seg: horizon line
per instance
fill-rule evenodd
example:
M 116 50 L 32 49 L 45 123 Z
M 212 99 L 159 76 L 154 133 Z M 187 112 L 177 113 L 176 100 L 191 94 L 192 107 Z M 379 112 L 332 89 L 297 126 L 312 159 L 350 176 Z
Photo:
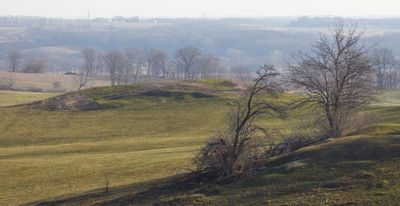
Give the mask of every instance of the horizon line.
M 209 15 L 211 16 L 179 16 L 163 15 L 157 16 L 123 15 L 101 15 L 95 16 L 91 16 L 91 19 L 109 19 L 117 17 L 129 18 L 133 18 L 135 17 L 140 19 L 140 20 L 161 19 L 212 19 L 216 20 L 221 19 L 271 19 L 275 18 L 276 19 L 309 17 L 310 18 L 334 18 L 357 19 L 400 19 L 400 15 L 367 15 L 347 16 L 341 15 L 343 16 L 337 15 L 276 15 L 266 16 L 260 15 L 250 16 L 242 15 L 244 16 L 238 15 L 216 16 Z M 0 16 L 1 17 L 16 17 L 39 18 L 55 19 L 74 20 L 87 20 L 87 16 L 79 16 L 81 17 L 73 16 L 50 16 L 42 15 L 44 16 L 36 15 L 12 15 L 4 14 Z

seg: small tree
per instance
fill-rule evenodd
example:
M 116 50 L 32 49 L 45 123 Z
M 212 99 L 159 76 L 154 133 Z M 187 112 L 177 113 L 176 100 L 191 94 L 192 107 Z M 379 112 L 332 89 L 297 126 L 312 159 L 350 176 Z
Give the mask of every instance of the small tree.
M 235 77 L 236 78 L 243 81 L 245 80 L 249 80 L 251 76 L 251 71 L 249 67 L 244 65 L 238 65 L 240 66 L 235 66 L 231 68 L 231 72 Z
M 387 48 L 383 48 L 381 49 L 377 49 L 374 53 L 373 58 L 374 62 L 374 66 L 377 79 L 377 86 L 380 88 L 393 88 L 397 86 L 396 76 L 397 72 L 395 72 L 395 68 L 397 67 L 397 63 L 394 56 L 393 51 Z
M 184 77 L 182 78 L 187 79 L 192 79 L 193 77 L 193 73 L 197 62 L 201 55 L 201 54 L 200 50 L 194 47 L 187 47 L 179 49 L 178 49 L 175 54 L 175 62 L 177 69 L 178 73 L 183 72 Z
M 118 50 L 110 50 L 112 51 L 108 51 L 104 56 L 104 61 L 107 68 L 109 72 L 110 76 L 110 80 L 111 86 L 113 86 L 117 84 L 119 84 L 122 79 L 124 63 L 124 56 L 122 52 Z
M 7 58 L 10 66 L 10 68 L 12 72 L 16 72 L 17 71 L 20 64 L 21 59 L 21 55 L 19 51 L 17 49 L 13 48 L 13 49 L 8 50 L 7 54 Z
M 289 65 L 289 81 L 299 88 L 303 97 L 302 103 L 310 105 L 315 105 L 317 109 L 323 109 L 329 127 L 327 133 L 327 137 L 338 137 L 342 135 L 344 126 L 352 112 L 374 100 L 375 93 L 373 73 L 374 75 L 373 62 L 370 56 L 371 48 L 364 46 L 359 43 L 363 33 L 357 33 L 357 25 L 351 25 L 341 22 L 337 22 L 330 30 L 330 36 L 322 36 L 319 40 L 314 43 L 312 52 L 308 54 L 301 52 L 295 62 Z
M 47 69 L 47 62 L 45 59 L 41 59 L 30 57 L 26 62 L 25 66 L 23 70 L 24 73 L 44 73 Z
M 272 66 L 263 66 L 258 73 L 259 77 L 255 80 L 254 85 L 250 87 L 246 95 L 242 97 L 232 109 L 228 116 L 227 127 L 217 134 L 204 146 L 199 154 L 194 160 L 200 170 L 206 171 L 216 175 L 220 178 L 228 178 L 234 176 L 246 174 L 253 169 L 253 162 L 263 154 L 261 151 L 266 148 L 261 142 L 268 140 L 269 135 L 265 129 L 256 124 L 257 118 L 266 113 L 283 115 L 284 111 L 282 107 L 272 103 L 264 101 L 261 97 L 262 94 L 276 94 L 278 86 L 275 80 L 278 74 Z

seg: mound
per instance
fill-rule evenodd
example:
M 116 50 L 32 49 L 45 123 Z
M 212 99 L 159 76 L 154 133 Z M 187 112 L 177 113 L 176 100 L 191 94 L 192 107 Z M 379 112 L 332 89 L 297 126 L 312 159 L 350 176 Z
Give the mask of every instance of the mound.
M 109 87 L 96 87 L 77 92 L 72 92 L 41 101 L 34 102 L 22 105 L 18 105 L 18 107 L 37 109 L 42 109 L 50 111 L 84 111 L 118 107 L 122 105 L 118 100 L 127 100 L 135 98 L 141 98 L 145 97 L 150 98 L 172 98 L 177 101 L 181 101 L 188 97 L 196 99 L 204 99 L 213 98 L 221 94 L 236 94 L 242 91 L 242 86 L 238 83 L 226 81 L 209 80 L 211 81 L 167 81 L 135 84 L 133 85 L 124 85 Z
M 55 97 L 42 101 L 33 102 L 28 104 L 20 105 L 21 106 L 25 108 L 38 109 L 42 109 L 52 111 L 61 111 L 65 110 L 80 111 L 84 111 L 101 109 L 101 106 L 94 100 L 86 96 L 81 94 L 78 92 L 71 92 L 73 93 L 69 93 Z

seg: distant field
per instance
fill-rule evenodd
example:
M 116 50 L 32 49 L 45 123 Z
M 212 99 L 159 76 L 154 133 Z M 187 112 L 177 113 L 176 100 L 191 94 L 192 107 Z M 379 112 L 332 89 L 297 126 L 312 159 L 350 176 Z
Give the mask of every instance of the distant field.
M 24 92 L 6 91 L 0 91 L 0 107 L 26 103 L 34 101 L 42 100 L 46 98 L 52 97 L 59 94 L 53 93 L 46 93 L 28 92 Z
M 100 103 L 105 108 L 92 111 L 47 111 L 43 109 L 13 108 L 0 108 L 1 121 L 0 126 L 0 205 L 14 205 L 69 195 L 78 195 L 91 190 L 103 188 L 108 178 L 111 188 L 169 176 L 185 172 L 193 168 L 191 160 L 205 140 L 223 125 L 224 114 L 229 108 L 227 103 L 238 96 L 234 93 L 230 93 L 231 85 L 218 81 L 203 81 L 198 89 L 191 89 L 190 85 L 163 88 L 147 93 L 135 93 L 135 91 L 147 91 L 141 85 L 95 88 L 83 91 L 80 95 L 84 95 Z M 266 127 L 280 131 L 284 135 L 301 128 L 301 121 L 307 114 L 293 114 L 286 121 L 275 118 L 265 118 L 262 122 Z M 398 132 L 399 125 L 397 107 L 377 106 L 371 109 L 389 118 L 373 131 Z M 20 103 L 38 99 L 40 95 L 33 97 L 23 93 L 0 93 L 4 96 L 11 95 Z M 287 102 L 293 99 L 293 95 L 283 95 L 276 101 Z M 213 90 L 211 96 L 198 94 Z M 5 105 L 12 104 L 14 100 L 3 100 Z M 184 88 L 185 92 L 177 92 L 176 88 Z M 394 90 L 389 96 L 396 95 Z
M 41 90 L 45 92 L 51 92 L 56 91 L 53 85 L 54 82 L 61 82 L 61 88 L 57 90 L 73 91 L 77 90 L 77 77 L 73 75 L 51 74 L 47 73 L 41 74 L 19 73 L 6 72 L 0 71 L 0 85 L 4 85 L 10 80 L 14 81 L 14 90 L 31 91 L 39 91 Z M 91 87 L 96 86 L 104 86 L 109 84 L 108 81 L 98 80 L 93 80 L 87 85 Z

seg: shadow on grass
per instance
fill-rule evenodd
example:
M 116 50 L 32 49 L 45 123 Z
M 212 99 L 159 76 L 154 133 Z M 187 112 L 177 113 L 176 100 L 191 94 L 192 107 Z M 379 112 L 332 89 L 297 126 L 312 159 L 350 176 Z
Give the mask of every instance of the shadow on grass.
M 103 189 L 95 190 L 75 196 L 55 198 L 27 204 L 28 205 L 194 205 L 202 205 L 219 204 L 214 197 L 224 199 L 223 204 L 235 204 L 239 201 L 257 204 L 257 201 L 272 200 L 278 200 L 295 196 L 311 196 L 321 189 L 325 191 L 339 191 L 344 192 L 352 190 L 367 191 L 375 185 L 374 181 L 380 181 L 375 173 L 376 166 L 384 161 L 389 162 L 400 157 L 400 136 L 388 136 L 386 137 L 347 137 L 316 145 L 288 154 L 266 163 L 266 168 L 248 179 L 224 183 L 211 182 L 200 184 L 187 176 L 183 175 L 142 183 L 113 188 L 106 194 Z M 301 161 L 300 167 L 288 168 L 284 166 L 295 161 Z

